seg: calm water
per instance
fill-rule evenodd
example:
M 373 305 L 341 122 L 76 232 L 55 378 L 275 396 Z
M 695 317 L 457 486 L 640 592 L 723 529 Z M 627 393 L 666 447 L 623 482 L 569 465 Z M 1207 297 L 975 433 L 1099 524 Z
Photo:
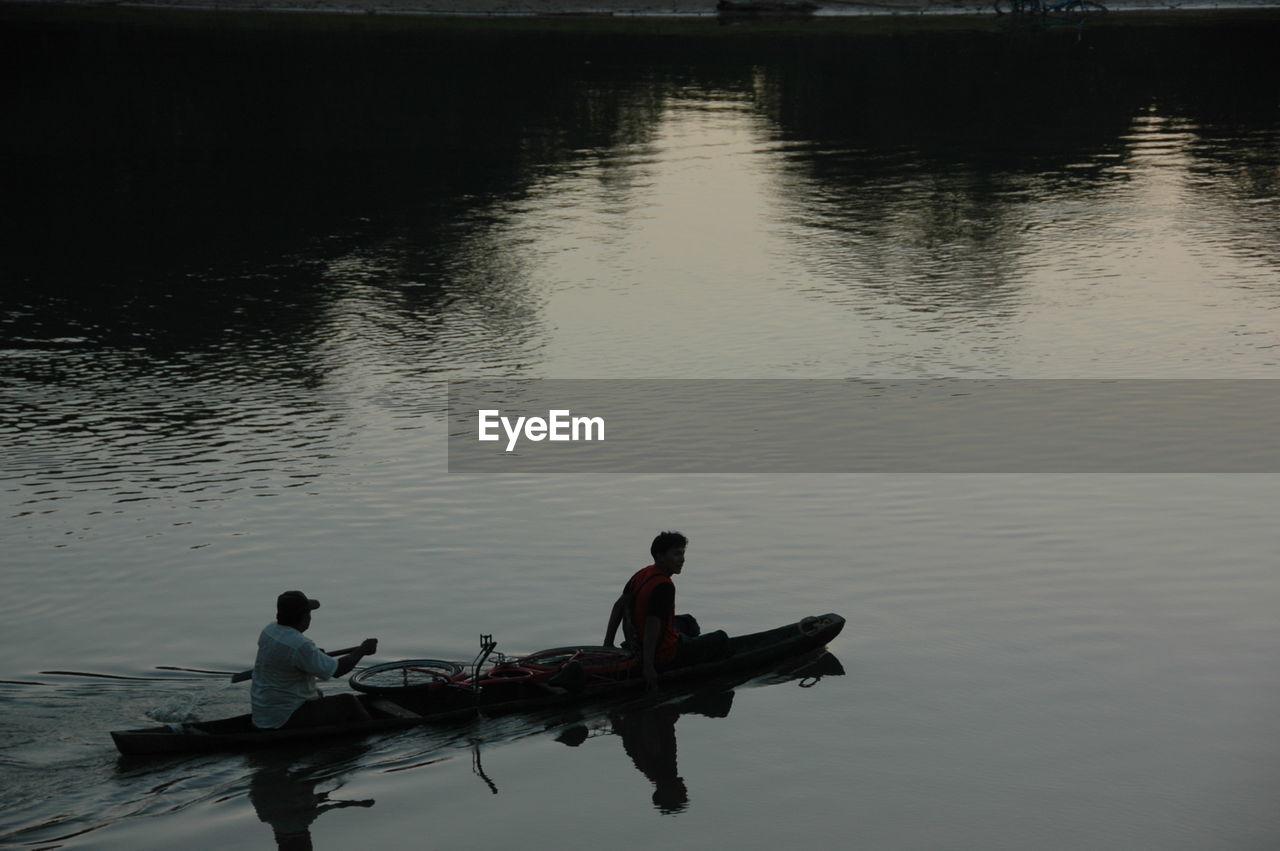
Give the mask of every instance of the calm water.
M 566 23 L 175 17 L 130 12 L 38 13 L 2 10 L 5 95 L 0 390 L 6 664 L 0 666 L 0 843 L 37 848 L 269 848 L 308 829 L 315 848 L 639 847 L 772 848 L 811 841 L 870 848 L 1272 848 L 1280 838 L 1280 686 L 1275 475 L 464 475 L 446 473 L 448 378 L 1275 378 L 1280 357 L 1280 96 L 1274 21 L 1052 29 L 843 21 L 765 28 L 642 21 Z M 658 529 L 675 527 L 693 538 L 679 596 L 704 624 L 744 632 L 831 610 L 850 621 L 831 649 L 844 671 L 813 682 L 771 677 L 649 708 L 627 705 L 413 731 L 318 750 L 135 763 L 118 760 L 106 732 L 188 712 L 212 718 L 242 710 L 248 690 L 211 673 L 245 668 L 277 592 L 296 586 L 325 601 L 311 632 L 323 647 L 379 636 L 383 658 L 471 658 L 479 632 L 494 633 L 507 653 L 601 639 L 610 602 Z

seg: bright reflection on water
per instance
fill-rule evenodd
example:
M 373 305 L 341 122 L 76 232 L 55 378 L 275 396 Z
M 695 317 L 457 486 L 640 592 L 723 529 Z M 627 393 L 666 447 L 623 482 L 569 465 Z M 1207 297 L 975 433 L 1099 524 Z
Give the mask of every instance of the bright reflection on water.
M 635 835 L 692 848 L 774 848 L 808 840 L 878 848 L 1269 847 L 1277 823 L 1276 482 L 1273 476 L 452 476 L 445 473 L 444 380 L 453 377 L 1273 377 L 1280 351 L 1280 149 L 1273 23 L 1037 31 L 919 27 L 884 36 L 858 22 L 765 32 L 696 20 L 654 34 L 646 27 L 351 20 L 193 27 L 156 18 L 7 10 L 1 54 L 24 84 L 8 88 L 0 343 L 0 455 L 5 503 L 5 729 L 0 735 L 1 841 L 72 847 L 271 847 L 273 834 L 310 830 L 317 847 L 393 847 L 426 835 L 443 847 L 601 847 Z M 848 672 L 807 687 L 781 676 L 640 713 L 616 706 L 418 731 L 302 754 L 117 765 L 105 733 L 180 707 L 207 718 L 239 712 L 247 694 L 222 678 L 156 668 L 245 668 L 274 594 L 298 586 L 326 601 L 312 632 L 324 647 L 378 635 L 385 657 L 470 658 L 478 631 L 495 632 L 508 652 L 600 639 L 609 603 L 660 527 L 693 537 L 680 603 L 707 625 L 743 632 L 830 610 L 850 619 L 833 650 Z

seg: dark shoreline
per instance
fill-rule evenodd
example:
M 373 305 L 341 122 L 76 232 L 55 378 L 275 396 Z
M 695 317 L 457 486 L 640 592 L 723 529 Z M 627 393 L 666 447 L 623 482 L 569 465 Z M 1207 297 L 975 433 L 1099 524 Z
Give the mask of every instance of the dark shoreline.
M 324 22 L 361 20 L 393 26 L 413 21 L 452 22 L 459 26 L 530 28 L 563 25 L 604 29 L 678 31 L 686 24 L 700 25 L 717 18 L 713 0 L 679 0 L 638 4 L 621 0 L 560 0 L 519 4 L 502 0 L 480 0 L 459 11 L 459 0 L 216 0 L 156 2 L 65 2 L 61 0 L 0 0 L 0 19 L 14 21 L 98 20 L 132 24 L 194 25 L 263 22 L 285 18 L 299 23 L 310 19 L 322 27 Z M 817 15 L 802 20 L 762 19 L 742 28 L 845 32 L 851 31 L 991 28 L 1016 23 L 1014 16 L 996 15 L 990 2 L 929 2 L 903 5 L 830 0 Z M 1176 7 L 1148 0 L 1121 0 L 1108 4 L 1112 14 L 1089 20 L 1089 26 L 1217 24 L 1280 20 L 1280 0 L 1209 7 Z

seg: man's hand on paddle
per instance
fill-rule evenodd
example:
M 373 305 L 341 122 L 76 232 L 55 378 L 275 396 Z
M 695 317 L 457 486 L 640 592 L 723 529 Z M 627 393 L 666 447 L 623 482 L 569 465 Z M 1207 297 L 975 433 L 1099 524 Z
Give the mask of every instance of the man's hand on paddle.
M 364 657 L 376 653 L 378 642 L 376 638 L 367 638 L 357 647 L 353 648 L 347 653 L 339 658 L 338 666 L 333 675 L 335 677 L 342 677 L 351 671 L 360 661 Z

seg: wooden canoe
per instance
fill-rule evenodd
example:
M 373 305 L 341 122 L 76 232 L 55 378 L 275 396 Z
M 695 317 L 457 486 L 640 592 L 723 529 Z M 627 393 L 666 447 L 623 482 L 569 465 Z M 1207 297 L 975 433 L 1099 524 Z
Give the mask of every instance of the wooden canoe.
M 808 17 L 821 8 L 818 4 L 804 0 L 719 0 L 715 9 L 719 15 L 727 17 Z
M 430 722 L 441 722 L 483 714 L 512 712 L 605 697 L 645 688 L 634 659 L 612 650 L 572 645 L 501 661 L 476 673 L 439 678 L 428 684 L 391 688 L 367 688 L 358 696 L 372 716 L 368 721 L 292 729 L 260 730 L 253 728 L 248 714 L 216 720 L 164 725 L 110 732 L 117 749 L 124 755 L 155 755 L 244 750 L 399 730 Z M 767 667 L 826 646 L 844 627 L 844 618 L 828 613 L 774 629 L 728 638 L 729 656 L 710 662 L 661 672 L 662 683 L 684 684 Z
M 338 725 L 327 725 L 292 729 L 262 730 L 253 727 L 250 714 L 210 721 L 173 724 L 110 732 L 119 753 L 126 755 L 151 755 L 246 750 L 342 736 L 354 736 L 402 729 L 424 723 L 422 717 L 381 698 L 359 696 L 371 716 L 371 720 Z

